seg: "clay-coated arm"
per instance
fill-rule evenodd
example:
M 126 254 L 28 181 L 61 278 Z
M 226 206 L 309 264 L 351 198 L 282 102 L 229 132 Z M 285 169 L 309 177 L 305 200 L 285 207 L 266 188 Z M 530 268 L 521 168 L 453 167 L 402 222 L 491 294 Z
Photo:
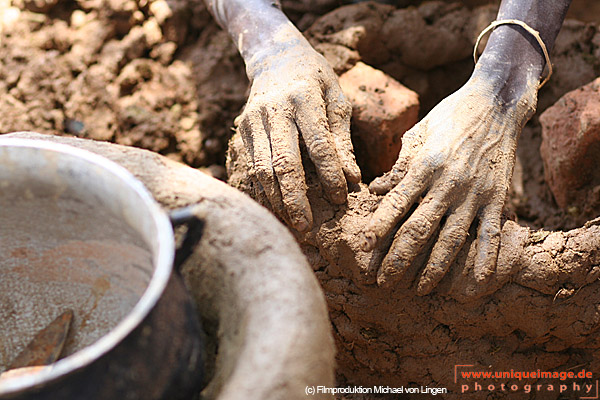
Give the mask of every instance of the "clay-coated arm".
M 307 190 L 301 156 L 300 146 L 303 140 L 311 160 L 315 166 L 325 195 L 334 203 L 341 204 L 347 200 L 347 182 L 358 183 L 362 177 L 355 161 L 350 135 L 351 106 L 345 97 L 337 81 L 337 77 L 325 59 L 317 53 L 277 6 L 277 2 L 262 0 L 206 0 L 207 5 L 218 21 L 229 33 L 245 61 L 247 74 L 252 84 L 249 98 L 244 110 L 236 122 L 250 156 L 255 184 L 261 187 L 276 213 L 299 231 L 306 231 L 312 226 L 312 211 L 306 195 Z
M 533 36 L 520 26 L 507 24 L 498 26 L 491 34 L 488 43 L 477 64 L 475 74 L 480 73 L 488 79 L 495 81 L 501 98 L 508 103 L 519 99 L 530 86 L 538 86 L 546 61 L 541 48 L 537 41 Z M 567 0 L 550 1 L 540 0 L 503 0 L 500 6 L 497 20 L 515 19 L 524 22 L 539 33 L 542 40 L 549 52 L 553 46 L 571 1 Z
M 279 32 L 287 32 L 287 40 L 303 40 L 302 36 L 283 13 L 280 8 L 279 1 L 265 0 L 205 0 L 207 7 L 221 27 L 227 31 L 234 42 L 247 65 L 253 64 L 252 59 L 260 53 L 269 51 L 277 44 L 282 44 L 286 39 L 282 38 Z M 249 74 L 251 81 L 254 74 Z
M 369 250 L 375 247 L 379 239 L 387 236 L 400 224 L 378 274 L 379 285 L 390 285 L 400 279 L 432 236 L 439 231 L 438 237 L 419 282 L 418 289 L 421 294 L 429 293 L 443 277 L 467 239 L 472 222 L 477 218 L 479 223 L 474 275 L 479 282 L 485 281 L 495 272 L 501 231 L 501 215 L 512 176 L 518 137 L 524 124 L 535 111 L 538 87 L 545 63 L 540 45 L 532 35 L 521 27 L 513 25 L 500 25 L 491 35 L 488 43 L 469 81 L 459 90 L 442 101 L 420 122 L 403 136 L 401 153 L 392 171 L 372 182 L 369 189 L 378 194 L 387 193 L 364 230 L 365 240 L 363 248 Z M 503 0 L 497 19 L 517 19 L 538 30 L 549 51 L 558 33 L 570 0 L 551 1 L 541 0 Z M 411 207 L 418 202 L 418 207 L 411 213 Z

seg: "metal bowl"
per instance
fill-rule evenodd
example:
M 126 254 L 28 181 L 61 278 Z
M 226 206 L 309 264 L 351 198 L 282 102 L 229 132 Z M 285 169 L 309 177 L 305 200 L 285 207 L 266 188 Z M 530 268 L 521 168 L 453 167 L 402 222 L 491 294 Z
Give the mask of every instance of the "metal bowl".
M 0 399 L 81 399 L 101 399 L 110 398 L 135 399 L 184 398 L 199 388 L 202 359 L 199 322 L 191 302 L 179 277 L 172 274 L 175 251 L 172 227 L 168 218 L 141 183 L 125 169 L 102 157 L 74 147 L 36 140 L 0 138 L 0 333 L 0 373 L 44 326 L 67 308 L 74 310 L 74 318 L 64 349 L 64 358 L 34 373 L 3 380 L 0 386 Z

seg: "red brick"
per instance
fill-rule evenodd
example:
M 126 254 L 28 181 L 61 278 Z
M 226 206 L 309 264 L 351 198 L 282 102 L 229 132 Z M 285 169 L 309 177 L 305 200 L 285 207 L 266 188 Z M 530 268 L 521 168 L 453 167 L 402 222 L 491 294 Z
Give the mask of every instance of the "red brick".
M 419 104 L 418 95 L 386 74 L 359 61 L 353 68 L 340 76 L 340 83 L 343 90 L 353 105 L 352 122 L 352 136 L 358 163 L 363 171 L 363 175 L 368 179 L 378 176 L 391 169 L 398 156 L 401 146 L 401 136 L 418 121 Z
M 545 178 L 550 187 L 556 201 L 560 207 L 565 208 L 578 205 L 585 200 L 587 193 L 600 183 L 600 77 L 594 81 L 563 96 L 540 116 L 540 121 L 542 125 L 542 142 L 540 150 L 544 165 Z

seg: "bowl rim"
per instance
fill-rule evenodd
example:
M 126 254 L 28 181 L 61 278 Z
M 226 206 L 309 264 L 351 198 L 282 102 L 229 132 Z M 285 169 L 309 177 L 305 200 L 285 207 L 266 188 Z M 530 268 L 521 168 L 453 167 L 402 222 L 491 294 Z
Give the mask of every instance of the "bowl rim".
M 140 325 L 154 307 L 162 295 L 170 278 L 173 266 L 175 242 L 172 226 L 167 215 L 143 184 L 132 174 L 128 170 L 107 158 L 83 149 L 64 144 L 35 139 L 13 138 L 0 138 L 0 147 L 8 147 L 31 148 L 42 151 L 58 153 L 77 158 L 93 167 L 99 167 L 121 180 L 137 195 L 143 204 L 149 211 L 156 229 L 158 248 L 153 256 L 153 273 L 146 289 L 135 305 L 117 325 L 95 342 L 56 362 L 36 373 L 4 381 L 0 387 L 0 395 L 12 394 L 50 382 L 89 365 L 113 349 Z

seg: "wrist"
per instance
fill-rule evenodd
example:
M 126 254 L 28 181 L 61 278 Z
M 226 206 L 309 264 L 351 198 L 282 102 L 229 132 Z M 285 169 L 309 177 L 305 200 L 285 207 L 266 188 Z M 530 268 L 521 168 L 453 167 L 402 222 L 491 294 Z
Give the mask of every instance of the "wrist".
M 220 23 L 228 32 L 245 62 L 248 71 L 256 70 L 257 65 L 261 63 L 266 59 L 281 54 L 287 49 L 302 44 L 309 45 L 305 38 L 278 7 L 278 1 L 266 0 L 240 0 L 220 1 L 216 0 L 215 4 L 219 4 L 222 9 Z
M 492 34 L 488 43 L 475 68 L 473 76 L 488 82 L 495 97 L 506 106 L 514 105 L 525 102 L 530 104 L 531 112 L 535 111 L 537 93 L 546 78 L 542 78 L 548 57 L 545 51 L 545 46 L 535 31 L 530 32 L 531 28 L 526 29 L 517 25 L 499 25 Z
M 477 88 L 483 98 L 489 98 L 501 113 L 507 118 L 513 119 L 522 127 L 531 117 L 535 113 L 537 104 L 537 97 L 539 86 L 539 74 L 532 68 L 523 69 L 499 62 L 497 58 L 488 60 L 488 62 L 484 59 L 478 63 L 472 75 L 470 82 Z
M 291 59 L 298 61 L 306 57 L 306 51 L 314 51 L 311 45 L 301 33 L 290 23 L 285 25 L 281 25 L 276 29 L 272 30 L 269 35 L 262 35 L 261 41 L 256 41 L 252 46 L 248 45 L 244 49 L 240 51 L 244 60 L 248 77 L 251 81 L 266 68 L 273 68 L 275 65 L 290 62 Z

